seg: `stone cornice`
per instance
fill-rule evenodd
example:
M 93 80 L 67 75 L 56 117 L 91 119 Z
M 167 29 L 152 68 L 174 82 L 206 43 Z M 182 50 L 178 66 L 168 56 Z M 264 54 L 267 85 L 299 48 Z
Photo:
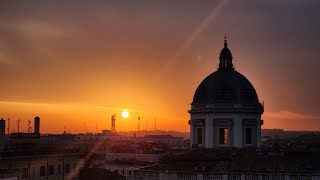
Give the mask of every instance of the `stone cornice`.
M 264 111 L 260 109 L 192 109 L 187 111 L 190 113 L 256 113 L 263 114 Z
M 206 105 L 191 105 L 191 110 L 187 111 L 190 113 L 242 113 L 240 112 L 247 113 L 258 113 L 263 114 L 264 110 L 264 107 L 261 103 L 257 105 L 251 105 L 233 104 L 222 104 L 216 105 L 212 104 Z

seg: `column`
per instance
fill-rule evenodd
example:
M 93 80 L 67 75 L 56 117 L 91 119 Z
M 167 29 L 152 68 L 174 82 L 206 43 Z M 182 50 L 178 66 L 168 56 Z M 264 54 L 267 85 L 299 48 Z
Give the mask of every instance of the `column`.
M 242 120 L 240 116 L 238 115 L 237 114 L 233 120 L 233 131 L 234 129 L 233 138 L 233 146 L 238 148 L 242 148 L 243 146 L 242 140 L 243 136 L 242 127 Z
M 205 148 L 213 148 L 213 119 L 208 116 L 206 117 L 205 128 Z
M 190 146 L 191 148 L 194 143 L 194 128 L 192 124 L 192 120 L 190 120 Z
M 257 148 L 260 148 L 261 142 L 261 118 L 259 118 L 261 117 L 257 118 L 257 122 L 258 120 L 257 125 L 256 131 L 257 133 L 257 138 L 256 142 L 257 144 Z

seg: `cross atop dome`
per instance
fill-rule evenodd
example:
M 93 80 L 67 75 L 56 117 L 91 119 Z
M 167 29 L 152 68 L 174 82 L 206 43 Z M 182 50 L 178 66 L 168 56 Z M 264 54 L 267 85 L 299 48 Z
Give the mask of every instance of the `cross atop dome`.
M 227 47 L 227 36 L 225 34 L 224 39 L 224 47 Z

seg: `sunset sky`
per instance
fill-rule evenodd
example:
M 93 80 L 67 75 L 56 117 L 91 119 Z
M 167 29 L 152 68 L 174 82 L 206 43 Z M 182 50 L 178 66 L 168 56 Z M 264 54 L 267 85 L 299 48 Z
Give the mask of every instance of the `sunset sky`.
M 110 127 L 110 118 L 112 113 L 117 113 L 117 131 L 137 130 L 137 116 L 141 117 L 141 129 L 153 130 L 155 116 L 157 120 L 157 128 L 164 130 L 188 131 L 189 110 L 195 90 L 204 78 L 217 69 L 219 54 L 222 48 L 225 33 L 228 37 L 229 47 L 233 55 L 236 70 L 246 76 L 256 89 L 260 101 L 264 101 L 265 111 L 262 117 L 266 123 L 261 128 L 281 128 L 287 130 L 320 130 L 320 20 L 320 0 L 270 0 L 266 1 L 248 0 L 243 1 L 219 0 L 101 0 L 29 1 L 1 0 L 0 5 L 0 117 L 11 117 L 11 130 L 17 130 L 16 121 L 20 118 L 20 130 L 27 131 L 27 120 L 33 120 L 34 116 L 41 116 L 41 133 L 63 133 L 64 127 L 72 132 L 83 132 L 83 126 L 85 122 L 87 131 L 95 132 L 96 122 L 99 130 Z M 122 110 L 128 110 L 130 114 L 128 119 L 121 118 Z

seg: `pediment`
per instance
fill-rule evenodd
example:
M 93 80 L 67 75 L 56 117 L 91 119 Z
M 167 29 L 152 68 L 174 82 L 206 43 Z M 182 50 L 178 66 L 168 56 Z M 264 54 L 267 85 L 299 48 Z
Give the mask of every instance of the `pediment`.
M 213 124 L 216 126 L 221 126 L 226 127 L 233 126 L 233 123 L 232 119 L 215 119 Z
M 244 119 L 243 121 L 243 125 L 246 126 L 257 126 L 257 122 L 256 119 Z
M 205 120 L 201 119 L 195 119 L 191 121 L 191 124 L 195 126 L 204 126 L 205 124 Z

